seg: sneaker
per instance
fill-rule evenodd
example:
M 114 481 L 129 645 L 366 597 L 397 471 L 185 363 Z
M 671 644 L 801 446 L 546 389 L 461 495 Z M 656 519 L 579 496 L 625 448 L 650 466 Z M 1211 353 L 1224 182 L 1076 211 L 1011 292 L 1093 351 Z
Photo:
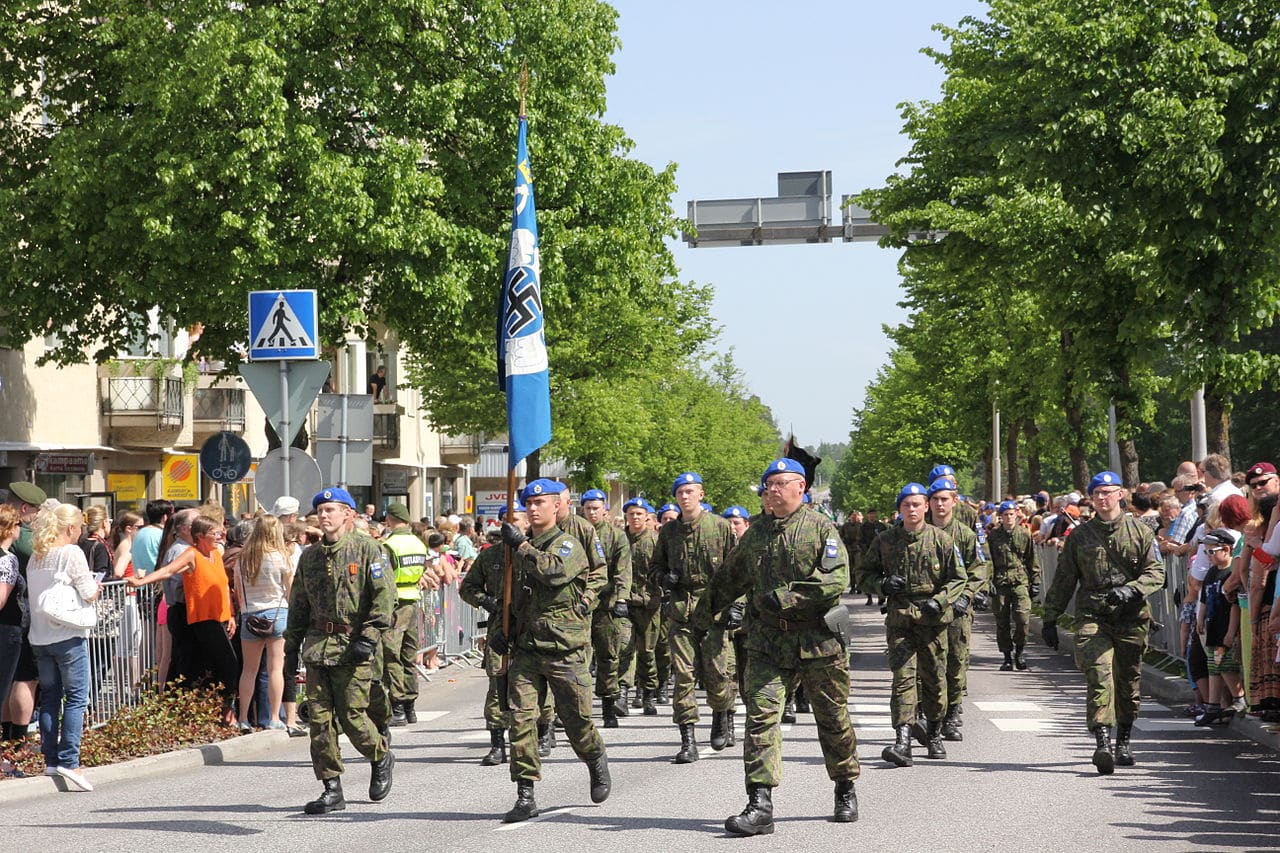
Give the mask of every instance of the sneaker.
M 42 774 L 47 777 L 55 777 L 59 775 L 57 767 L 52 766 L 46 766 Z
M 253 726 L 249 723 L 245 721 L 241 721 L 237 723 L 237 727 L 240 732 L 245 734 L 253 732 Z
M 1192 717 L 1198 717 L 1204 713 L 1207 708 L 1201 704 L 1192 704 L 1187 706 L 1185 712 L 1185 716 Z
M 77 769 L 62 767 L 57 767 L 56 773 L 67 781 L 68 787 L 78 791 L 87 792 L 93 791 L 93 786 L 83 774 Z
M 1244 713 L 1247 706 L 1244 697 L 1239 697 L 1226 709 L 1233 711 L 1238 714 Z

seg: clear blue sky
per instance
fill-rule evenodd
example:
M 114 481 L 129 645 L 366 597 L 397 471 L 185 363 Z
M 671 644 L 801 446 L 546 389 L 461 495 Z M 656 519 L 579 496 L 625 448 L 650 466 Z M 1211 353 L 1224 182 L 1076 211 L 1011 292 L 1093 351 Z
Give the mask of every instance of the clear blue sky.
M 855 0 L 821 0 L 797 4 L 736 0 L 616 0 L 622 45 L 609 86 L 608 120 L 623 127 L 636 144 L 633 155 L 660 168 L 675 161 L 679 188 L 673 204 L 683 218 L 687 200 L 775 195 L 777 171 L 832 170 L 834 197 L 881 185 L 910 146 L 901 132 L 900 102 L 937 99 L 943 74 L 920 48 L 943 45 L 934 23 L 955 24 L 965 15 L 985 16 L 986 4 L 975 0 L 925 0 L 901 5 Z M 721 349 L 731 347 L 752 391 L 770 406 L 784 431 L 792 427 L 803 444 L 847 440 L 852 409 L 862 404 L 866 387 L 886 359 L 889 345 L 881 327 L 902 322 L 896 252 L 867 243 L 691 249 L 681 242 L 673 247 L 682 278 L 716 285 L 713 315 L 723 328 Z M 783 313 L 801 319 L 800 328 L 777 323 Z

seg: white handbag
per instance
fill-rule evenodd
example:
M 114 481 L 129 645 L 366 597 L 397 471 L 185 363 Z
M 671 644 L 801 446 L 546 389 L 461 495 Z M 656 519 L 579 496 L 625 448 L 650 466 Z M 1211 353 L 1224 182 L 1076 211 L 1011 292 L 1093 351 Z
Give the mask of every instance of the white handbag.
M 36 611 L 41 614 L 55 627 L 82 630 L 93 628 L 97 621 L 97 612 L 93 605 L 85 603 L 77 589 L 61 577 L 56 577 L 54 584 L 40 594 L 36 603 Z

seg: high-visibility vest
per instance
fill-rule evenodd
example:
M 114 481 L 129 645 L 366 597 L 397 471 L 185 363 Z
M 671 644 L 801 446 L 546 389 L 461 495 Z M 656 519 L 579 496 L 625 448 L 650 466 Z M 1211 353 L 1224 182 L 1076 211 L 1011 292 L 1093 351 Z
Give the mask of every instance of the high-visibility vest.
M 392 532 L 383 543 L 390 556 L 393 567 L 398 599 L 402 601 L 414 601 L 420 599 L 421 591 L 418 585 L 426 564 L 428 549 L 421 539 L 408 528 Z

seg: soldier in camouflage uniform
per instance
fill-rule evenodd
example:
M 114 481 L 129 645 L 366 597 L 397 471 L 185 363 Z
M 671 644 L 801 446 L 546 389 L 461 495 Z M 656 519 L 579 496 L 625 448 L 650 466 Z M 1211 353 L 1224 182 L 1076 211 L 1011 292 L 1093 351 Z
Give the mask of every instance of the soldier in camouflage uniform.
M 859 551 L 859 562 L 854 564 L 853 572 L 856 581 L 858 574 L 860 563 L 878 535 L 888 529 L 888 525 L 878 519 L 877 509 L 869 508 L 866 513 L 862 523 L 860 535 L 861 541 Z M 868 591 L 866 605 L 870 606 L 876 603 L 883 605 L 885 600 L 883 596 L 877 597 Z
M 1039 596 L 1041 589 L 1041 574 L 1035 547 L 1028 529 L 1020 524 L 1017 504 L 1013 501 L 1003 501 L 999 507 L 999 523 L 989 535 L 989 548 L 993 567 L 992 582 L 995 592 L 995 611 L 998 647 L 1004 656 L 1000 671 L 1027 670 L 1024 651 L 1032 601 Z
M 777 459 L 765 470 L 764 479 L 771 494 L 771 514 L 755 519 L 723 568 L 711 578 L 711 610 L 729 609 L 729 623 L 743 622 L 747 632 L 746 687 L 747 724 L 744 739 L 744 760 L 748 803 L 742 812 L 725 820 L 726 831 L 741 835 L 769 834 L 773 831 L 772 791 L 782 776 L 780 723 L 787 685 L 799 680 L 810 697 L 828 777 L 835 782 L 835 821 L 857 821 L 858 807 L 854 784 L 860 773 L 855 738 L 847 707 L 850 685 L 845 637 L 839 636 L 828 626 L 827 613 L 841 607 L 840 596 L 848 587 L 848 559 L 834 524 L 822 514 L 801 504 L 806 485 L 804 467 L 793 459 Z
M 699 760 L 695 731 L 698 715 L 695 687 L 699 674 L 713 714 L 711 745 L 716 751 L 725 748 L 735 705 L 735 664 L 733 648 L 725 629 L 725 614 L 713 612 L 708 603 L 707 585 L 723 566 L 734 546 L 732 532 L 726 520 L 702 509 L 703 479 L 695 472 L 685 472 L 676 479 L 671 490 L 680 507 L 680 518 L 666 523 L 659 532 L 651 569 L 671 598 L 664 609 L 664 618 L 670 620 L 669 641 L 674 682 L 673 719 L 680 731 L 681 747 L 673 761 L 681 765 Z
M 565 485 L 541 478 L 527 485 L 521 496 L 530 521 L 530 539 L 510 521 L 502 525 L 502 539 L 513 551 L 513 610 L 510 642 L 500 631 L 490 631 L 490 644 L 500 654 L 511 652 L 508 675 L 508 703 L 511 715 L 511 777 L 517 784 L 517 802 L 504 818 L 505 823 L 526 820 L 539 814 L 534 795 L 534 782 L 541 778 L 541 764 L 537 746 L 536 724 L 546 692 L 553 693 L 556 710 L 576 755 L 589 766 L 591 800 L 597 804 L 608 798 L 611 783 L 604 743 L 592 722 L 587 649 L 590 639 L 590 618 L 603 589 L 604 575 L 593 573 L 587 553 L 579 540 L 556 526 L 558 495 Z
M 958 504 L 958 491 L 954 479 L 942 477 L 932 482 L 928 490 L 932 524 L 947 533 L 957 546 L 961 566 L 968 578 L 965 589 L 953 606 L 954 617 L 948 627 L 947 688 L 947 714 L 942 727 L 942 735 L 945 740 L 959 741 L 963 739 L 960 729 L 963 700 L 967 692 L 967 673 L 970 655 L 969 650 L 973 618 L 972 605 L 974 600 L 985 588 L 988 582 L 990 565 L 981 549 L 973 527 L 962 523 L 954 512 Z
M 950 536 L 925 522 L 927 502 L 925 486 L 910 482 L 900 491 L 897 503 L 903 522 L 879 535 L 865 553 L 857 574 L 859 590 L 887 595 L 886 624 L 889 666 L 893 673 L 891 712 L 896 733 L 896 743 L 882 752 L 883 759 L 898 766 L 912 766 L 910 727 L 916 717 L 917 693 L 917 667 L 920 671 L 920 699 L 927 722 L 928 757 L 946 758 L 940 729 L 946 713 L 947 626 L 954 617 L 954 603 L 962 595 L 969 580 L 959 563 L 956 547 Z
M 655 661 L 657 670 L 658 688 L 655 698 L 657 705 L 671 705 L 672 664 L 669 637 L 671 622 L 665 612 L 667 603 L 670 599 L 670 591 L 660 588 L 661 594 L 661 602 L 656 619 L 658 624 L 658 634 L 655 650 Z M 680 511 L 678 506 L 673 503 L 667 503 L 659 507 L 656 514 L 657 523 L 654 529 L 656 546 L 656 537 L 665 523 L 679 518 Z
M 601 489 L 590 489 L 583 493 L 581 503 L 584 519 L 593 526 L 607 562 L 607 580 L 592 620 L 592 642 L 595 658 L 596 694 L 601 700 L 604 728 L 615 728 L 619 726 L 618 717 L 627 715 L 627 686 L 620 683 L 620 666 L 623 649 L 630 643 L 632 625 L 628 614 L 632 582 L 631 549 L 625 535 L 614 526 L 608 512 L 607 497 Z
M 1106 470 L 1093 477 L 1088 486 L 1096 516 L 1075 528 L 1065 542 L 1044 606 L 1043 640 L 1052 648 L 1058 648 L 1056 621 L 1074 595 L 1079 624 L 1076 635 L 1076 658 L 1087 679 L 1087 722 L 1097 744 L 1091 761 L 1101 775 L 1111 775 L 1116 764 L 1127 766 L 1134 764 L 1130 744 L 1131 730 L 1139 710 L 1142 663 L 1151 623 L 1151 613 L 1145 598 L 1163 587 L 1165 570 L 1153 551 L 1154 535 L 1150 528 L 1125 514 L 1120 504 L 1124 493 L 1119 475 Z M 1117 736 L 1113 755 L 1109 727 L 1117 725 Z
M 486 636 L 489 631 L 500 631 L 504 571 L 504 548 L 492 546 L 481 551 L 463 579 L 459 591 L 462 600 L 487 612 Z M 502 657 L 486 642 L 484 664 L 489 683 L 484 705 L 484 716 L 490 735 L 491 749 L 480 761 L 481 766 L 496 766 L 507 762 L 505 736 L 510 724 L 510 718 L 506 705 L 506 676 L 502 668 Z M 549 692 L 544 700 L 538 724 L 540 732 L 550 728 L 554 712 L 553 698 Z M 527 533 L 528 525 L 523 505 L 517 501 L 509 520 L 522 531 Z M 507 508 L 504 504 L 499 511 L 499 521 L 507 520 Z M 546 753 L 540 748 L 539 755 L 545 757 Z
M 656 702 L 658 683 L 658 673 L 655 653 L 658 637 L 661 591 L 649 569 L 658 536 L 648 523 L 654 509 L 642 498 L 634 498 L 624 503 L 625 535 L 630 549 L 632 573 L 631 593 L 628 602 L 628 617 L 631 622 L 630 640 L 624 648 L 620 669 L 625 679 L 636 689 L 636 701 L 631 704 L 633 708 L 641 708 L 646 716 L 657 716 Z
M 371 688 L 382 678 L 382 634 L 391 627 L 396 599 L 394 583 L 382 549 L 374 539 L 353 529 L 357 506 L 349 493 L 341 488 L 327 488 L 312 499 L 324 539 L 303 552 L 292 588 L 285 640 L 287 650 L 298 650 L 306 668 L 313 770 L 325 789 L 319 798 L 305 805 L 306 814 L 321 814 L 345 808 L 340 776 L 344 770 L 338 738 L 344 732 L 354 747 L 373 764 L 369 797 L 377 803 L 391 791 L 394 756 L 385 737 L 369 714 Z

